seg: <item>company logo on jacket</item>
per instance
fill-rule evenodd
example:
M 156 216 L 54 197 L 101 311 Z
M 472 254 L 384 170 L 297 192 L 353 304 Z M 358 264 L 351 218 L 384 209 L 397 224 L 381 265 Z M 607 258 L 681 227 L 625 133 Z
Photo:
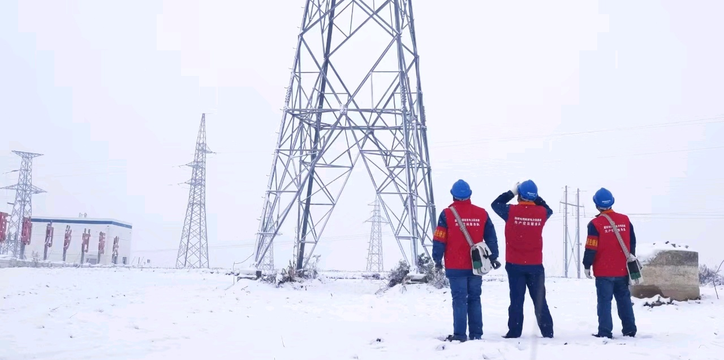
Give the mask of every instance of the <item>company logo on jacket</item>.
M 481 225 L 481 220 L 478 218 L 461 218 L 462 221 L 466 227 L 480 227 Z M 454 222 L 454 223 L 458 228 L 460 227 L 458 224 L 457 219 L 453 218 Z
M 531 226 L 539 227 L 543 226 L 543 219 L 541 218 L 533 218 L 525 217 L 527 218 L 515 216 L 513 220 L 514 220 L 514 225 Z
M 627 228 L 626 224 L 616 224 L 617 230 L 618 228 L 619 233 L 628 231 L 627 230 Z M 613 229 L 611 225 L 603 225 L 604 233 L 614 233 Z

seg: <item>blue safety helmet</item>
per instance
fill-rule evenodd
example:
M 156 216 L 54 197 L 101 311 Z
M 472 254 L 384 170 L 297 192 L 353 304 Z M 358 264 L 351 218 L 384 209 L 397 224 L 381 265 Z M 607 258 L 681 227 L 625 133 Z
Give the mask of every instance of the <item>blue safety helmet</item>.
M 614 197 L 610 191 L 604 188 L 601 188 L 594 194 L 593 199 L 594 203 L 598 209 L 607 209 L 611 208 L 615 201 Z
M 454 183 L 450 192 L 455 199 L 461 200 L 465 200 L 471 197 L 472 192 L 468 183 L 461 179 Z
M 527 180 L 523 182 L 518 186 L 518 193 L 520 197 L 524 200 L 529 201 L 535 201 L 538 196 L 538 192 L 537 185 L 531 180 Z

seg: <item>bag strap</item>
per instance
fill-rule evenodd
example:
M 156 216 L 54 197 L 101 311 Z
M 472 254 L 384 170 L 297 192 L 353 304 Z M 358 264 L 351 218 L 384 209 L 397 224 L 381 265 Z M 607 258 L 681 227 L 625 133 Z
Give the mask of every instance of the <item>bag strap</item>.
M 471 247 L 475 246 L 469 234 L 465 225 L 462 221 L 459 215 L 456 210 L 453 206 L 450 206 L 449 208 L 455 217 L 459 226 L 465 237 L 470 247 Z
M 627 260 L 628 261 L 631 259 L 630 254 L 626 246 L 625 245 L 623 240 L 616 225 L 610 217 L 606 214 L 602 213 L 601 216 L 602 216 L 608 220 L 612 227 L 615 234 Z

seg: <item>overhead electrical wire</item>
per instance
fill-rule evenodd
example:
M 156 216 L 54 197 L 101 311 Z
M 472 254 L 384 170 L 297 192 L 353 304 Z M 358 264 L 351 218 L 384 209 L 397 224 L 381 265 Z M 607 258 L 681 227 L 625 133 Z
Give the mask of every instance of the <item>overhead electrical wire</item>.
M 641 130 L 656 128 L 661 128 L 674 126 L 701 125 L 719 123 L 724 123 L 724 115 L 712 117 L 678 121 L 665 123 L 640 125 L 635 126 L 579 131 L 541 135 L 516 136 L 512 137 L 492 138 L 485 138 L 463 142 L 455 142 L 451 141 L 434 143 L 429 144 L 439 148 L 450 147 L 455 147 L 465 145 L 471 145 L 483 143 L 496 142 L 515 141 L 537 139 L 544 139 L 570 136 L 595 134 L 599 133 L 620 131 Z
M 325 237 L 325 243 L 330 242 L 348 241 L 357 238 L 366 238 L 370 235 L 367 233 L 362 233 L 360 234 L 355 234 L 336 236 Z M 238 248 L 251 247 L 255 245 L 253 242 L 244 242 L 246 243 L 209 246 L 209 249 Z M 143 253 L 164 252 L 173 251 L 178 251 L 178 248 L 167 248 L 165 249 L 137 250 L 134 250 L 134 252 Z M 284 240 L 282 241 L 274 241 L 274 244 L 292 244 L 296 242 L 292 240 Z M 391 235 L 391 233 L 382 233 L 384 234 Z

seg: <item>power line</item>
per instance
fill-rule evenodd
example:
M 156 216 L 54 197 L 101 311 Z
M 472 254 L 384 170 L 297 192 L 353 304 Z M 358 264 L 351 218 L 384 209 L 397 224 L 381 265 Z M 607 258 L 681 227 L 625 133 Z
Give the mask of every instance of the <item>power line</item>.
M 710 147 L 699 148 L 689 149 L 665 150 L 653 152 L 639 153 L 626 154 L 605 156 L 587 156 L 586 159 L 589 160 L 607 159 L 616 158 L 628 158 L 638 156 L 657 155 L 661 154 L 680 153 L 687 153 L 696 151 L 700 151 L 715 150 L 724 149 L 724 146 L 714 146 Z M 559 163 L 567 161 L 570 161 L 570 159 L 557 159 L 553 160 L 536 161 L 536 164 L 550 164 Z M 525 161 L 515 160 L 507 160 L 508 164 L 513 163 L 522 163 Z
M 325 242 L 332 242 L 347 241 L 364 237 L 368 236 L 368 234 L 354 234 L 350 235 L 335 236 L 325 237 Z M 248 243 L 245 243 L 222 245 L 209 246 L 209 249 L 239 248 L 251 247 L 255 245 L 252 241 Z M 177 251 L 179 248 L 167 248 L 163 249 L 141 250 L 134 250 L 134 253 L 145 253 L 164 252 Z M 275 244 L 292 244 L 296 242 L 292 240 L 286 241 L 275 241 Z M 392 234 L 387 232 L 383 232 L 383 234 Z
M 620 131 L 641 130 L 655 128 L 661 128 L 674 126 L 695 125 L 703 125 L 707 124 L 720 123 L 724 122 L 724 116 L 713 117 L 696 119 L 657 124 L 651 124 L 634 126 L 603 129 L 580 131 L 543 135 L 517 136 L 513 137 L 493 138 L 486 138 L 465 142 L 440 142 L 435 144 L 434 148 L 456 147 L 460 146 L 494 142 L 500 142 L 515 141 L 535 139 L 544 139 L 569 136 L 595 134 L 599 133 Z
M 127 172 L 124 170 L 122 171 L 107 171 L 103 172 L 83 173 L 73 173 L 69 174 L 51 175 L 40 177 L 39 176 L 36 180 L 50 179 L 54 178 L 63 177 L 87 176 L 98 175 L 109 175 L 124 174 Z M 118 169 L 113 169 L 116 170 Z

